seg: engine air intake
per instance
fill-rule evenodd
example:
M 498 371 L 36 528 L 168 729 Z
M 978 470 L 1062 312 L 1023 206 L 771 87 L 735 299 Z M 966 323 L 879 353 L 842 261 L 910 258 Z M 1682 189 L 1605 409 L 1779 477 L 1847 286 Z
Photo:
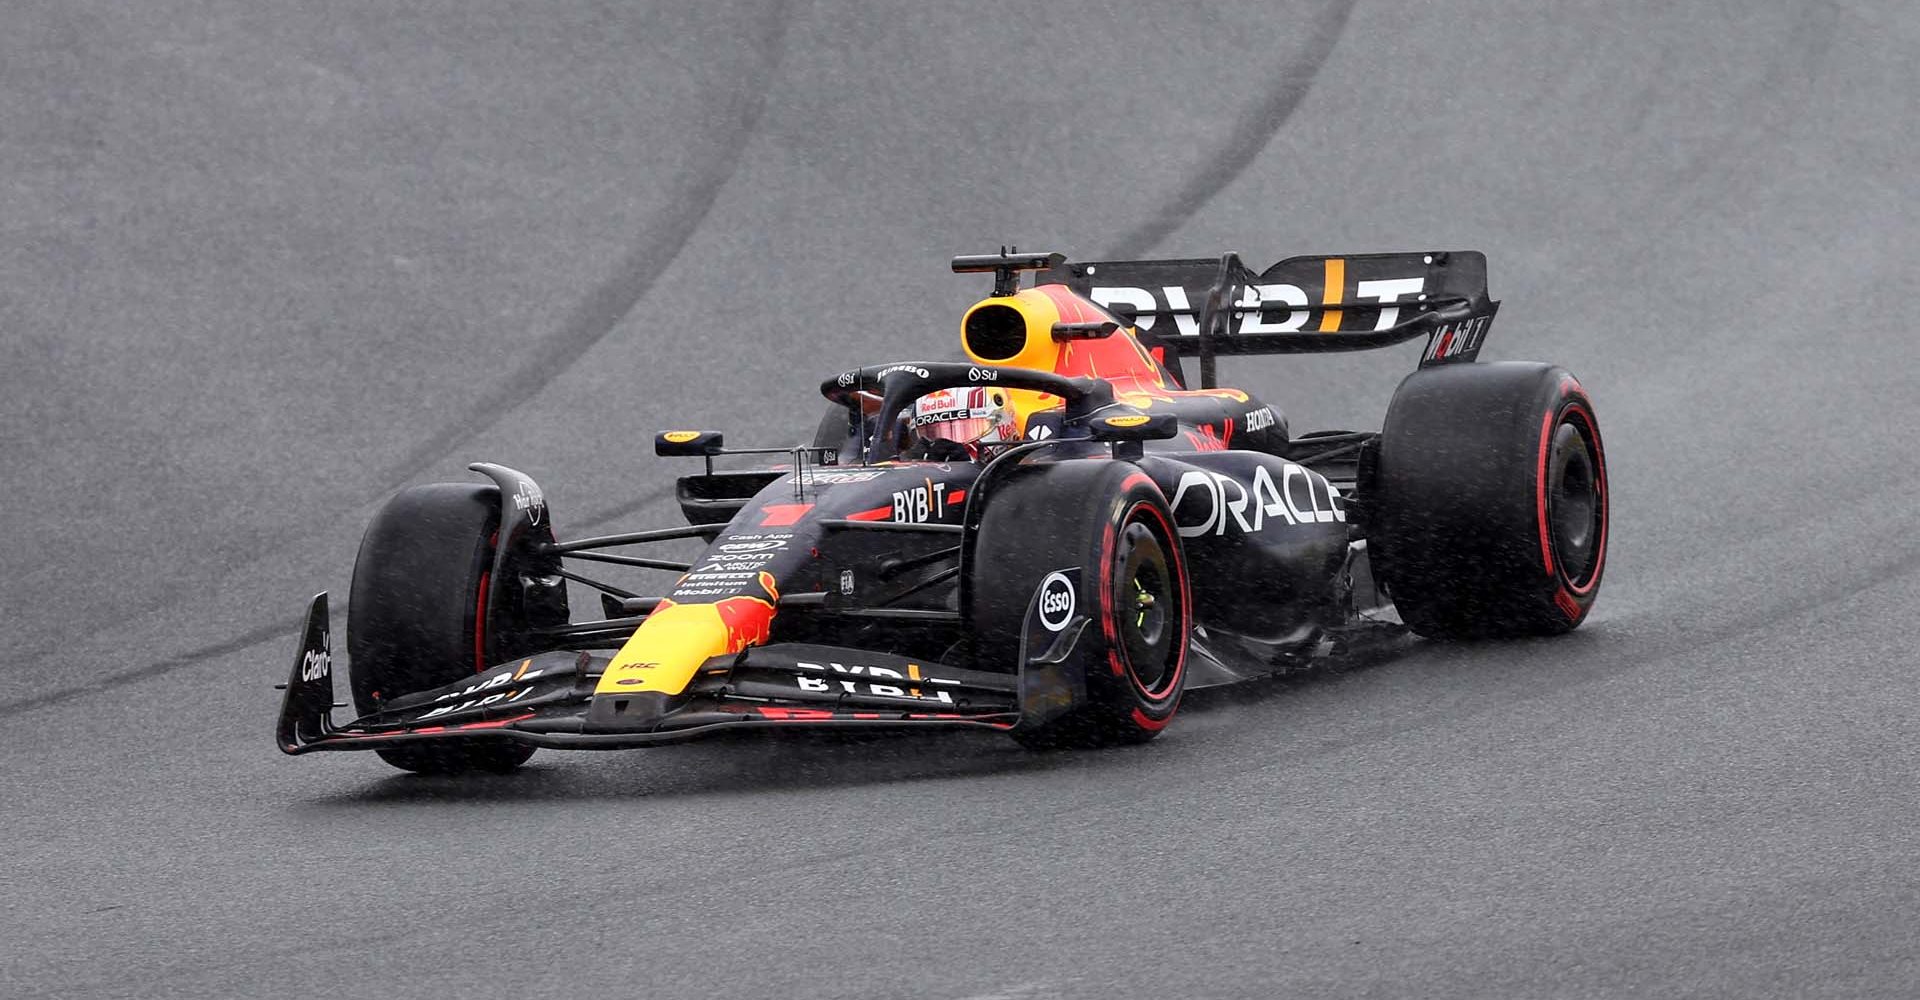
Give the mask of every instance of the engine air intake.
M 965 346 L 968 352 L 983 362 L 1002 362 L 1018 356 L 1027 345 L 1027 320 L 1020 311 L 1008 305 L 989 303 L 976 308 L 967 318 L 964 332 Z

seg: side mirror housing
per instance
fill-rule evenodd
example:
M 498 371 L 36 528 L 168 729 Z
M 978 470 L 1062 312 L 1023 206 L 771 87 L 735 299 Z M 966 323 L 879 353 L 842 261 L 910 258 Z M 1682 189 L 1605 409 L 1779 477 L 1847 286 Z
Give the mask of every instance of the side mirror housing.
M 1173 438 L 1178 432 L 1178 421 L 1172 413 L 1148 414 L 1135 410 L 1130 412 L 1124 411 L 1095 416 L 1088 424 L 1093 440 L 1111 442 L 1145 441 Z
M 655 447 L 656 454 L 662 456 L 681 456 L 708 457 L 722 453 L 724 441 L 722 432 L 708 431 L 677 430 L 661 432 L 656 436 Z

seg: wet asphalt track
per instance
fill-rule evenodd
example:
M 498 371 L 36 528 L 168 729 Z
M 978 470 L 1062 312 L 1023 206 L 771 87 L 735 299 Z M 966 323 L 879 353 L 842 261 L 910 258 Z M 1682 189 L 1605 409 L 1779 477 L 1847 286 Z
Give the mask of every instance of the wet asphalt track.
M 1841 4 L 1266 3 L 1145 11 L 1090 3 L 953 5 L 884 14 L 856 4 L 587 4 L 8 0 L 0 40 L 0 457 L 8 528 L 0 554 L 0 996 L 1569 997 L 1909 997 L 1920 991 L 1920 729 L 1911 619 L 1920 602 L 1920 474 L 1909 413 L 1918 405 L 1920 14 L 1897 0 Z M 1078 254 L 1243 252 L 1256 267 L 1291 252 L 1466 247 L 1487 250 L 1502 311 L 1486 356 L 1551 359 L 1576 370 L 1599 403 L 1615 491 L 1612 557 L 1596 617 L 1566 640 L 1420 647 L 1388 664 L 1194 699 L 1162 741 L 1122 752 L 1036 757 L 989 737 L 711 744 L 618 755 L 545 754 L 512 778 L 402 778 L 369 755 L 281 758 L 267 735 L 303 597 L 345 587 L 358 534 L 379 497 L 486 457 L 541 477 L 564 529 L 660 522 L 667 469 L 645 443 L 660 426 L 722 426 L 735 440 L 790 444 L 814 425 L 816 377 L 861 361 L 952 353 L 955 318 L 978 284 L 944 274 L 945 255 L 1011 243 Z M 1231 364 L 1230 374 L 1285 407 L 1297 427 L 1373 427 L 1413 348 L 1380 355 Z

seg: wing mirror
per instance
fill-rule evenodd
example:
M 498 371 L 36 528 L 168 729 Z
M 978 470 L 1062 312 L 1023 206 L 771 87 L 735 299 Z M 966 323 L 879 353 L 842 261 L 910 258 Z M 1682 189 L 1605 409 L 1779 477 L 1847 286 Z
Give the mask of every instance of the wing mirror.
M 724 440 L 722 433 L 717 431 L 676 430 L 658 433 L 654 446 L 658 456 L 713 456 L 722 452 Z
M 1178 433 L 1177 418 L 1171 413 L 1149 414 L 1137 411 L 1124 410 L 1094 417 L 1088 423 L 1091 435 L 1096 441 L 1119 442 L 1156 440 L 1172 438 Z

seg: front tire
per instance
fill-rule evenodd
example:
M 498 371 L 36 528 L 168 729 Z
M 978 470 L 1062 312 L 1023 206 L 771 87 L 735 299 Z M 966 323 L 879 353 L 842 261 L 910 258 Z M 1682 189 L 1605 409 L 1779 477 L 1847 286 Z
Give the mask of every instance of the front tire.
M 1085 678 L 1086 702 L 1038 727 L 1017 727 L 1011 735 L 1028 748 L 1086 747 L 1139 743 L 1155 738 L 1173 720 L 1181 699 L 1192 619 L 1190 585 L 1172 514 L 1157 485 L 1137 468 L 1121 462 L 1089 460 L 1023 467 L 987 496 L 972 555 L 971 599 L 967 610 L 975 663 L 982 669 L 1018 670 L 1020 639 L 1034 596 L 1055 570 L 1080 567 L 1075 600 L 1091 619 L 1072 651 L 1070 665 Z
M 1608 490 L 1604 452 L 1592 402 L 1576 379 L 1563 369 L 1538 363 L 1453 364 L 1414 373 L 1395 391 L 1370 475 L 1376 518 L 1368 532 L 1376 567 L 1405 623 L 1425 637 L 1562 634 L 1583 623 L 1596 599 L 1605 563 L 1608 519 Z
M 499 489 L 491 485 L 444 483 L 410 487 L 393 496 L 377 513 L 365 533 L 355 564 L 349 603 L 348 638 L 351 689 L 357 711 L 366 715 L 396 697 L 449 684 L 485 669 L 487 614 L 494 537 L 499 525 Z M 385 748 L 375 751 L 390 764 L 407 771 L 443 774 L 474 770 L 506 772 L 529 760 L 535 748 L 505 739 L 468 738 L 457 741 Z

